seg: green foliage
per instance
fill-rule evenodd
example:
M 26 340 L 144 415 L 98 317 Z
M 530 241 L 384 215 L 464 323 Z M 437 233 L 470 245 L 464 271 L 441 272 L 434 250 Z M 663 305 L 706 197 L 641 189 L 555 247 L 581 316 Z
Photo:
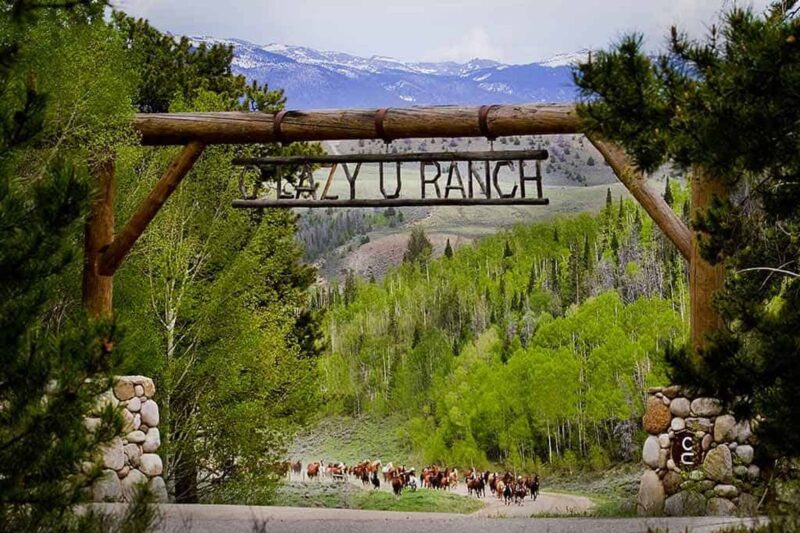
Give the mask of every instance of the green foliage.
M 173 103 L 177 100 L 188 102 L 194 101 L 202 91 L 213 93 L 223 100 L 225 109 L 276 112 L 283 107 L 285 100 L 282 91 L 270 91 L 266 85 L 262 86 L 255 82 L 248 85 L 243 75 L 236 76 L 232 74 L 233 47 L 217 44 L 208 47 L 204 42 L 196 46 L 184 35 L 176 40 L 174 36 L 163 34 L 143 19 L 134 19 L 117 10 L 112 15 L 112 23 L 124 37 L 133 61 L 137 65 L 139 84 L 134 103 L 143 112 L 169 112 Z
M 404 262 L 425 266 L 432 256 L 433 248 L 432 244 L 425 233 L 424 228 L 419 225 L 415 225 L 412 229 L 406 251 L 404 255 Z
M 409 418 L 406 442 L 425 462 L 484 467 L 499 461 L 522 470 L 542 459 L 555 462 L 569 449 L 577 462 L 563 467 L 575 469 L 584 459 L 596 467 L 612 458 L 632 458 L 633 451 L 616 446 L 619 428 L 640 414 L 645 387 L 666 380 L 660 346 L 686 334 L 680 312 L 685 298 L 685 271 L 679 258 L 665 252 L 668 242 L 653 240 L 653 222 L 629 216 L 631 204 L 619 210 L 614 205 L 614 217 L 581 215 L 551 223 L 517 227 L 458 250 L 449 258 L 431 261 L 424 270 L 405 263 L 374 285 L 356 281 L 355 298 L 332 304 L 326 317 L 330 350 L 320 362 L 323 392 L 332 413 L 406 413 Z M 627 259 L 622 268 L 612 252 L 609 235 L 617 236 L 617 254 Z M 667 280 L 676 282 L 672 300 L 660 298 L 668 289 Z M 680 274 L 673 280 L 664 273 L 674 270 Z M 601 456 L 593 446 L 607 450 Z
M 448 258 L 448 259 L 452 258 L 453 254 L 453 250 L 448 237 L 446 244 L 444 252 L 444 257 Z
M 670 182 L 669 176 L 666 181 L 665 192 L 663 196 L 665 202 L 671 207 L 675 205 L 675 202 Z
M 442 512 L 447 513 L 470 514 L 482 508 L 484 503 L 472 497 L 467 497 L 445 491 L 427 490 L 410 491 L 406 490 L 398 497 L 383 491 L 362 491 L 357 494 L 355 500 L 356 507 L 360 509 L 405 512 Z
M 317 312 L 309 309 L 307 290 L 315 280 L 314 270 L 301 264 L 302 252 L 295 240 L 296 216 L 289 211 L 249 212 L 232 210 L 229 203 L 241 193 L 230 174 L 232 157 L 282 152 L 288 155 L 320 151 L 319 146 L 295 143 L 288 147 L 209 147 L 145 233 L 116 279 L 116 302 L 121 324 L 130 332 L 124 346 L 137 356 L 130 369 L 155 377 L 162 407 L 165 471 L 177 501 L 196 501 L 264 503 L 278 478 L 274 464 L 282 458 L 290 437 L 313 409 L 317 400 L 314 385 L 315 359 L 321 349 Z M 229 111 L 243 109 L 274 110 L 283 105 L 282 94 L 260 86 L 248 86 L 230 72 L 231 50 L 225 47 L 192 48 L 186 38 L 176 41 L 144 23 L 116 14 L 112 26 L 123 35 L 139 79 L 136 105 L 144 111 Z M 118 152 L 119 219 L 126 220 L 174 155 L 176 150 L 132 148 Z
M 588 462 L 591 469 L 597 472 L 601 472 L 607 470 L 611 464 L 607 454 L 603 448 L 597 444 L 592 444 L 589 450 L 588 457 Z
M 130 108 L 123 71 L 118 80 L 109 77 L 103 61 L 122 56 L 123 50 L 102 22 L 102 3 L 86 1 L 62 11 L 61 4 L 36 5 L 28 2 L 5 3 L 0 19 L 4 39 L 0 54 L 0 291 L 0 384 L 0 531 L 138 531 L 150 527 L 154 513 L 144 492 L 117 518 L 92 510 L 77 512 L 76 505 L 86 502 L 88 485 L 102 472 L 96 462 L 100 448 L 122 432 L 122 418 L 110 404 L 97 399 L 112 387 L 112 376 L 121 368 L 124 352 L 112 349 L 116 333 L 113 323 L 89 320 L 76 304 L 74 291 L 80 259 L 80 237 L 91 191 L 86 165 L 86 149 L 107 146 L 129 118 Z M 93 59 L 100 62 L 91 83 L 83 71 Z M 85 416 L 95 416 L 98 425 L 93 432 L 86 431 Z
M 800 379 L 800 328 L 800 277 L 797 270 L 800 253 L 800 157 L 797 142 L 800 131 L 800 96 L 794 88 L 800 84 L 800 51 L 798 2 L 774 2 L 762 16 L 747 8 L 731 7 L 704 40 L 693 41 L 673 28 L 668 51 L 652 59 L 642 51 L 640 36 L 627 36 L 608 51 L 595 54 L 591 62 L 578 66 L 574 78 L 586 98 L 578 111 L 589 128 L 623 144 L 641 169 L 650 171 L 667 161 L 702 173 L 717 190 L 729 188 L 731 197 L 714 197 L 708 210 L 693 214 L 692 226 L 708 235 L 701 244 L 703 256 L 713 263 L 723 263 L 728 273 L 724 289 L 717 294 L 717 306 L 724 323 L 698 359 L 678 348 L 669 354 L 675 366 L 675 379 L 698 387 L 733 404 L 739 415 L 763 414 L 766 422 L 758 428 L 764 447 L 771 455 L 800 455 L 800 390 L 793 385 Z

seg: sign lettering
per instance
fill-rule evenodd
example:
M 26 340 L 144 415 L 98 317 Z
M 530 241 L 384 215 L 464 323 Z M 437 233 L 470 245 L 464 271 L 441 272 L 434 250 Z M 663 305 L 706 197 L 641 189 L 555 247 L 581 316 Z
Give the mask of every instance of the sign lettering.
M 234 207 L 266 208 L 271 207 L 367 207 L 447 205 L 547 205 L 549 201 L 543 197 L 541 162 L 549 157 L 546 150 L 517 150 L 512 151 L 332 155 L 272 157 L 234 160 L 235 165 L 258 169 L 261 177 L 252 194 L 247 194 L 245 185 L 240 181 L 243 198 L 234 202 Z M 374 187 L 369 180 L 358 181 L 364 165 L 377 165 L 378 183 L 368 198 L 359 198 L 356 184 L 364 182 L 359 188 Z M 418 170 L 419 197 L 408 197 L 402 194 L 410 188 L 403 186 L 415 164 Z M 330 193 L 337 176 L 343 176 L 346 181 L 349 198 L 341 198 Z M 324 185 L 314 175 L 314 170 L 321 167 L 330 168 Z

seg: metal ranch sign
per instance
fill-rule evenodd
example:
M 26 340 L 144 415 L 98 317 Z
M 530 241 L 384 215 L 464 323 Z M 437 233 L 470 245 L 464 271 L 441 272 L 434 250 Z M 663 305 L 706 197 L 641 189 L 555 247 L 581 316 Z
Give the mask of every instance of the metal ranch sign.
M 318 207 L 371 207 L 449 205 L 546 205 L 550 202 L 543 197 L 541 162 L 549 157 L 546 150 L 515 150 L 510 151 L 335 155 L 272 157 L 234 160 L 234 165 L 259 169 L 260 181 L 249 196 L 244 183 L 240 181 L 240 187 L 244 198 L 233 202 L 234 207 L 246 208 L 291 207 L 313 208 Z M 378 165 L 378 198 L 357 198 L 356 186 L 363 165 L 367 164 Z M 330 193 L 335 179 L 342 176 L 347 182 L 350 196 L 344 199 Z M 315 180 L 314 171 L 318 167 L 330 168 L 324 184 Z M 262 191 L 269 191 L 269 196 L 258 196 Z

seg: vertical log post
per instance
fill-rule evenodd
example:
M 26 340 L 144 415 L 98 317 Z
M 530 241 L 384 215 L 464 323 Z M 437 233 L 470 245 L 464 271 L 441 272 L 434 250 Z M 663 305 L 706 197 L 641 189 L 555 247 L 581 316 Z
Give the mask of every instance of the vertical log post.
M 689 262 L 690 301 L 691 305 L 691 344 L 694 354 L 698 355 L 706 343 L 707 335 L 721 328 L 723 324 L 719 314 L 713 304 L 714 295 L 723 286 L 725 275 L 724 266 L 720 263 L 712 265 L 700 255 L 700 240 L 706 236 L 701 232 L 691 230 L 691 254 Z M 696 168 L 691 177 L 691 216 L 705 211 L 710 205 L 713 197 L 726 198 L 727 189 L 724 183 L 710 175 L 702 169 Z
M 90 162 L 90 170 L 94 177 L 96 189 L 90 203 L 90 208 L 85 227 L 84 257 L 82 290 L 83 304 L 89 315 L 95 318 L 110 318 L 113 312 L 112 301 L 113 277 L 101 275 L 99 271 L 99 260 L 104 249 L 112 242 L 114 234 L 115 167 L 114 157 L 108 156 Z
M 118 236 L 107 247 L 98 259 L 98 273 L 107 276 L 113 276 L 128 254 L 138 239 L 184 178 L 205 149 L 205 144 L 199 141 L 192 141 L 185 146 L 141 204 L 131 218 L 125 225 Z

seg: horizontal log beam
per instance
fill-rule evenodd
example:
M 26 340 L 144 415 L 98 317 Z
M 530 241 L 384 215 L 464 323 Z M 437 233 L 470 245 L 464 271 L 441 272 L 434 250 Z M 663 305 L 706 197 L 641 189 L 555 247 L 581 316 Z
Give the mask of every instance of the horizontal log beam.
M 200 141 L 192 141 L 185 146 L 126 224 L 121 232 L 105 250 L 99 260 L 99 272 L 105 276 L 112 276 L 119 267 L 135 243 L 164 204 L 193 166 L 204 150 L 205 144 Z
M 498 161 L 543 160 L 548 159 L 548 152 L 544 150 L 508 150 L 507 151 L 445 152 L 398 153 L 394 154 L 385 153 L 369 154 L 293 156 L 253 158 L 237 158 L 232 161 L 232 165 L 251 165 L 255 166 L 303 164 L 366 163 L 421 162 L 469 161 L 490 162 Z
M 385 199 L 352 199 L 340 200 L 286 199 L 282 200 L 270 199 L 261 199 L 233 200 L 233 208 L 324 208 L 333 207 L 360 208 L 403 207 L 432 206 L 483 206 L 487 205 L 504 206 L 541 206 L 550 204 L 548 198 L 465 198 L 455 197 L 453 198 L 407 198 Z
M 390 108 L 382 114 L 376 109 L 359 109 L 300 111 L 288 111 L 276 115 L 254 112 L 183 113 L 136 114 L 133 127 L 141 134 L 143 145 L 182 145 L 196 139 L 207 144 L 235 144 L 359 139 L 385 139 L 440 137 L 493 137 L 514 135 L 563 134 L 577 133 L 582 130 L 573 104 L 522 104 L 518 105 L 498 105 L 485 108 L 482 119 L 479 106 L 442 106 L 399 108 Z

